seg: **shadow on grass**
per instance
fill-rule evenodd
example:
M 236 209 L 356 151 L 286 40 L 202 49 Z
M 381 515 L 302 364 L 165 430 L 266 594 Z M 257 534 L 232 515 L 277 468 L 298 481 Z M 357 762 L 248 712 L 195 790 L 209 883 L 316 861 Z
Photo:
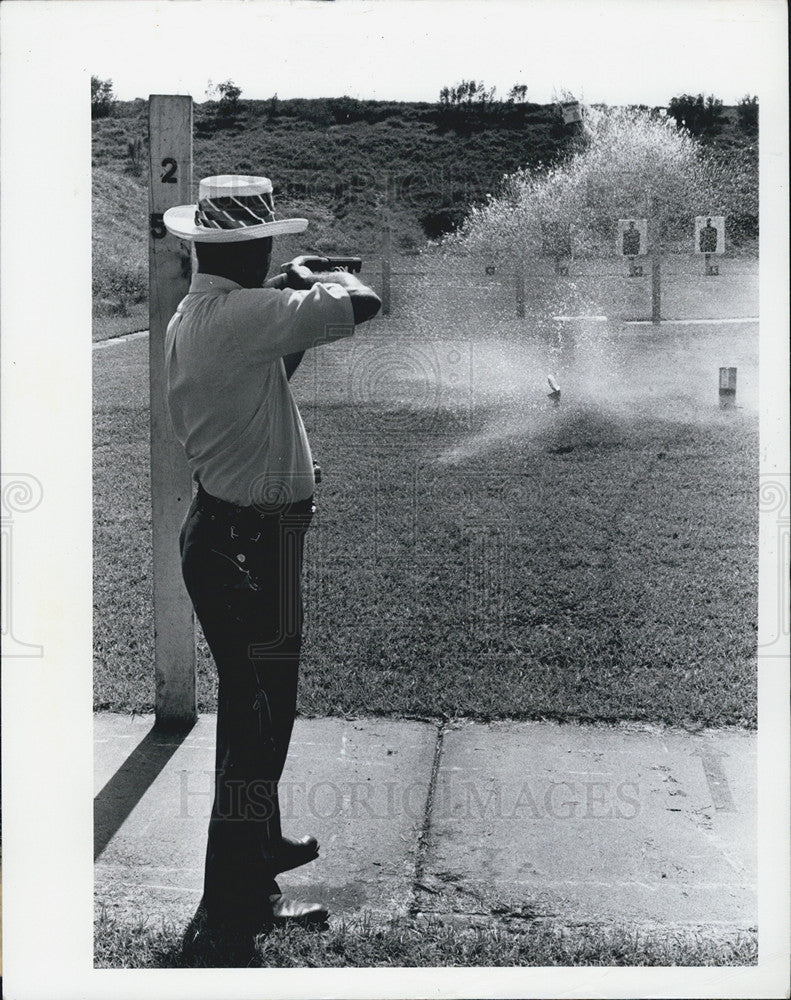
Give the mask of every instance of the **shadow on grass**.
M 191 730 L 192 726 L 172 732 L 162 730 L 154 726 L 95 797 L 94 802 L 94 861 L 100 856 L 154 781 L 162 771 Z

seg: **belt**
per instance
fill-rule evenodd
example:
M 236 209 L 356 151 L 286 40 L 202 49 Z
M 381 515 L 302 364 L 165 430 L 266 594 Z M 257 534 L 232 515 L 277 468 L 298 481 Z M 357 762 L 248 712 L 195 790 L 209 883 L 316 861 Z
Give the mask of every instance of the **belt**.
M 197 488 L 196 501 L 197 507 L 229 521 L 257 521 L 291 515 L 303 515 L 312 513 L 315 509 L 312 496 L 303 500 L 282 503 L 274 505 L 264 504 L 257 504 L 249 506 L 237 505 L 209 494 L 199 483 Z

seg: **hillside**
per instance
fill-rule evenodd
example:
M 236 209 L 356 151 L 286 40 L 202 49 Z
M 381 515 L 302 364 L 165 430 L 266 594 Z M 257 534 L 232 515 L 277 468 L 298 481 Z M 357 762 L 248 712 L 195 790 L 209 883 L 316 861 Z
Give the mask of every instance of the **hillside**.
M 391 104 L 339 100 L 281 102 L 273 118 L 269 102 L 244 102 L 234 120 L 219 120 L 214 102 L 195 106 L 194 177 L 225 172 L 264 173 L 273 177 L 277 202 L 307 200 L 328 207 L 341 230 L 332 237 L 357 241 L 371 230 L 370 214 L 376 210 L 388 174 L 391 179 L 396 224 L 394 236 L 400 249 L 411 249 L 459 223 L 471 203 L 482 199 L 495 188 L 502 174 L 521 166 L 554 161 L 568 138 L 553 108 L 527 104 L 515 107 L 508 114 L 470 113 L 448 123 L 433 105 Z M 94 122 L 93 165 L 123 171 L 128 167 L 127 143 L 138 136 L 146 147 L 146 102 L 119 104 L 113 117 Z
M 219 118 L 216 101 L 194 105 L 194 180 L 216 173 L 265 173 L 273 179 L 279 213 L 305 216 L 312 222 L 300 249 L 370 255 L 380 244 L 380 212 L 386 185 L 390 184 L 393 250 L 409 254 L 460 223 L 469 208 L 496 190 L 503 175 L 520 167 L 555 163 L 568 147 L 569 135 L 554 106 L 494 104 L 483 109 L 441 110 L 435 105 L 341 99 L 242 101 L 234 118 Z M 146 237 L 147 101 L 118 102 L 111 117 L 93 121 L 94 294 L 97 314 L 124 310 L 145 298 L 147 281 Z M 726 108 L 724 128 L 712 142 L 727 151 L 750 143 L 739 130 L 734 108 Z M 138 167 L 133 166 L 127 146 L 138 138 L 142 144 Z M 285 240 L 280 249 L 289 256 Z

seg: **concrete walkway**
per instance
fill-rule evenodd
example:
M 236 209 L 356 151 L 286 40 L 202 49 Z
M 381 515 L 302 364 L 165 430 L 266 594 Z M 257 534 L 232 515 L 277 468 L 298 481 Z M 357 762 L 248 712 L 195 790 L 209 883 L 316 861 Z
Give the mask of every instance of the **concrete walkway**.
M 149 331 L 145 330 L 109 338 L 99 341 L 92 342 L 92 349 L 97 350 L 135 341 L 149 336 Z
M 325 901 L 336 918 L 368 912 L 378 919 L 398 913 L 431 914 L 457 920 L 554 918 L 564 923 L 627 921 L 662 924 L 743 927 L 757 925 L 756 822 L 756 734 L 737 730 L 690 733 L 651 727 L 537 723 L 449 724 L 378 719 L 297 720 L 282 789 L 284 832 L 297 836 L 310 831 L 319 838 L 322 854 L 316 862 L 281 876 L 281 887 L 291 895 Z M 187 922 L 200 898 L 207 821 L 211 805 L 215 717 L 205 715 L 185 738 L 154 733 L 150 716 L 95 715 L 95 902 L 120 919 Z

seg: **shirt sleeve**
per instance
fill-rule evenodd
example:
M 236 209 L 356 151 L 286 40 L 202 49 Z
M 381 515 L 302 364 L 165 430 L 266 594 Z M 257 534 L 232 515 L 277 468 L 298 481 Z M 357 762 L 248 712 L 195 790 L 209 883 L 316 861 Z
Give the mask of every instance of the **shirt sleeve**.
M 235 289 L 226 296 L 218 319 L 239 345 L 245 356 L 255 361 L 270 362 L 292 352 L 301 351 L 350 336 L 354 333 L 354 316 L 351 301 L 347 291 L 339 285 L 317 283 L 307 290 L 247 289 Z

